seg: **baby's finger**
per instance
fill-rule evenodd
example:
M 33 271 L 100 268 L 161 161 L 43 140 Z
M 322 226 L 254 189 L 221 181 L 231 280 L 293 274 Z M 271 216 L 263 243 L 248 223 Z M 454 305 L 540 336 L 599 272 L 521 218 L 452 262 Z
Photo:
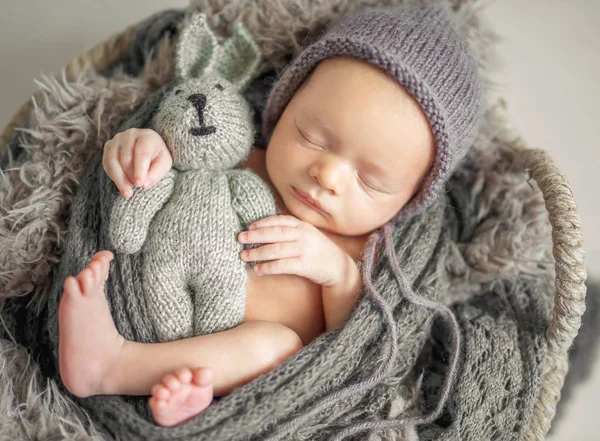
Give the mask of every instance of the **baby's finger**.
M 144 186 L 147 180 L 147 176 L 151 161 L 153 159 L 155 147 L 151 144 L 151 140 L 147 137 L 141 136 L 137 140 L 134 147 L 133 156 L 133 173 L 134 177 L 133 182 L 138 187 Z
M 243 232 L 238 235 L 238 240 L 242 243 L 266 243 L 285 242 L 298 240 L 302 232 L 298 228 L 286 226 L 281 226 L 277 225 L 277 226 L 255 229 Z
M 117 142 L 113 139 L 105 143 L 103 151 L 103 155 L 102 162 L 105 171 L 107 171 L 108 166 L 110 163 L 117 162 L 118 164 L 118 150 L 119 146 Z
M 135 141 L 128 137 L 124 141 L 120 143 L 118 150 L 118 161 L 125 174 L 130 182 L 134 183 L 133 157 L 133 153 Z
M 299 219 L 293 216 L 287 215 L 276 215 L 274 216 L 269 216 L 254 222 L 249 226 L 249 229 L 254 229 L 272 226 L 277 226 L 277 225 L 293 227 L 298 227 L 303 223 Z
M 253 269 L 258 275 L 271 274 L 293 274 L 301 276 L 305 276 L 301 259 L 297 257 L 293 258 L 289 258 L 276 260 L 255 265 Z
M 286 258 L 297 257 L 301 255 L 301 250 L 298 242 L 281 242 L 283 243 L 278 243 L 266 245 L 256 248 L 242 251 L 241 256 L 242 261 L 257 261 L 272 260 Z
M 148 173 L 145 185 L 144 183 L 144 189 L 150 188 L 164 177 L 171 168 L 173 163 L 172 158 L 168 150 L 166 148 L 160 150 L 157 156 L 152 161 Z
M 103 167 L 107 174 L 114 183 L 123 196 L 128 197 L 134 193 L 132 189 L 133 185 L 125 173 L 116 157 L 117 152 L 107 152 L 106 149 L 103 158 Z

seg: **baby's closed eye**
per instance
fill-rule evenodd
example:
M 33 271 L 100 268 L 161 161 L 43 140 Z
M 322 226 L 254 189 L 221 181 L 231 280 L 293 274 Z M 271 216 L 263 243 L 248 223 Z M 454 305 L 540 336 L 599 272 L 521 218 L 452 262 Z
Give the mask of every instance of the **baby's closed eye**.
M 373 184 L 372 181 L 364 178 L 359 174 L 357 174 L 357 179 L 361 182 L 363 186 L 369 190 L 381 193 L 386 193 L 386 191 L 382 190 L 381 187 L 376 184 Z
M 316 141 L 311 135 L 309 135 L 304 131 L 297 125 L 296 124 L 297 131 L 302 141 L 309 144 L 313 147 L 320 148 L 318 149 L 323 149 L 324 147 L 323 148 L 324 143 Z

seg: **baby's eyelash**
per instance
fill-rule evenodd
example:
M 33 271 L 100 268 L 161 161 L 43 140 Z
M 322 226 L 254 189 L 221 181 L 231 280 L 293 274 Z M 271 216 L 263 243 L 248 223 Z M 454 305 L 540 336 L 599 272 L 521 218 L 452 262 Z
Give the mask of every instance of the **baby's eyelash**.
M 362 183 L 369 189 L 380 193 L 385 193 L 385 192 L 374 187 L 370 185 L 359 175 L 357 175 L 357 176 Z
M 299 132 L 303 139 L 312 145 L 318 148 L 322 148 L 321 146 L 315 143 L 309 139 L 307 137 L 299 127 L 297 127 L 298 132 Z

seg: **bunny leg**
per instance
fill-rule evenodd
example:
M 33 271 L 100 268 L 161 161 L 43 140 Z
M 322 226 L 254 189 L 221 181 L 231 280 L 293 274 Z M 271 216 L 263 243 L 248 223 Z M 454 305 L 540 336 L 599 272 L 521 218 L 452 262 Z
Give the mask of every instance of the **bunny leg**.
M 192 318 L 194 311 L 194 306 L 192 300 L 192 293 L 185 281 L 185 277 L 178 265 L 171 264 L 153 265 L 151 260 L 146 262 L 143 275 L 144 279 L 144 291 L 146 298 L 149 317 L 154 327 L 160 342 L 165 342 L 193 336 Z
M 240 324 L 244 318 L 246 299 L 247 275 L 245 267 L 242 261 L 233 271 L 207 271 L 203 274 L 197 274 L 190 279 L 190 286 L 194 292 L 194 303 L 195 307 L 194 320 L 194 335 L 201 335 L 223 331 L 231 328 Z M 226 268 L 232 266 L 225 264 L 219 268 Z

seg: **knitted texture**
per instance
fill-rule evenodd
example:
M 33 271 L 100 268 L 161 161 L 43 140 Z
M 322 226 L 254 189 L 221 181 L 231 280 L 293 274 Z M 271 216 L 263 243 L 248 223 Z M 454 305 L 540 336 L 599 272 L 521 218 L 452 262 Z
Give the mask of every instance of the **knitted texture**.
M 179 39 L 177 51 L 177 73 L 180 78 L 199 77 L 206 74 L 215 73 L 229 81 L 239 89 L 243 89 L 255 76 L 261 57 L 260 50 L 251 36 L 241 22 L 235 26 L 233 34 L 222 42 L 210 28 L 205 14 L 192 14 L 185 19 L 183 30 Z
M 338 23 L 330 27 L 319 40 L 304 50 L 290 63 L 272 90 L 263 114 L 263 138 L 268 140 L 280 116 L 297 89 L 317 65 L 324 59 L 337 56 L 358 58 L 369 62 L 389 72 L 419 103 L 430 123 L 436 143 L 437 152 L 432 168 L 418 193 L 397 215 L 396 220 L 418 212 L 430 204 L 438 197 L 456 164 L 462 159 L 473 143 L 482 112 L 481 86 L 475 61 L 469 53 L 466 42 L 453 22 L 449 11 L 442 3 L 423 3 L 417 4 L 405 4 L 390 8 L 366 8 L 342 18 Z

